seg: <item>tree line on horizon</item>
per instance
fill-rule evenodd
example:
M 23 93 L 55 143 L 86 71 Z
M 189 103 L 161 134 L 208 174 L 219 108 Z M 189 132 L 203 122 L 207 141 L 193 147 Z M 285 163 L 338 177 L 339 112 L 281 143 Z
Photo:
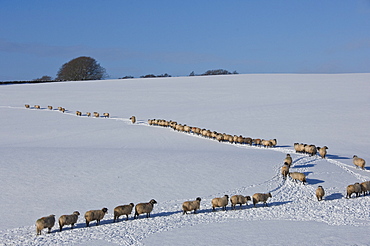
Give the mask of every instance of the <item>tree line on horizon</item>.
M 106 71 L 94 58 L 83 56 L 72 59 L 66 63 L 58 70 L 56 78 L 54 79 L 50 76 L 45 75 L 40 78 L 35 79 L 30 81 L 12 81 L 0 82 L 0 84 L 25 83 L 36 83 L 51 82 L 72 81 L 95 80 L 101 80 L 109 77 Z M 215 70 L 209 70 L 202 74 L 195 74 L 193 70 L 188 76 L 201 76 L 218 75 L 239 74 L 235 71 L 232 73 L 224 69 L 217 69 Z M 150 74 L 140 76 L 140 78 L 154 78 L 173 77 L 166 73 L 158 75 Z M 126 76 L 118 79 L 129 79 L 134 78 L 133 76 Z

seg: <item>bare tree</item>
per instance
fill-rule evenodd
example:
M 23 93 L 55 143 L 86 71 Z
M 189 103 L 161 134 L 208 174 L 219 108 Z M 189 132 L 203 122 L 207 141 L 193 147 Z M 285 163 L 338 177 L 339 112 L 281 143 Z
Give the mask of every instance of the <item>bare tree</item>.
M 56 81 L 69 81 L 90 80 L 99 80 L 107 77 L 106 70 L 102 67 L 100 65 L 96 60 L 90 57 L 81 56 L 70 61 L 64 64 L 58 71 Z

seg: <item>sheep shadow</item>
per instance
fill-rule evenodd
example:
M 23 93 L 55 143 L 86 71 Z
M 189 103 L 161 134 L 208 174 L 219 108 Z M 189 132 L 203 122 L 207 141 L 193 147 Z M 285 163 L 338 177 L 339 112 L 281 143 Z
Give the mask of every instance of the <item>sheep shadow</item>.
M 293 168 L 306 168 L 313 167 L 317 164 L 308 164 L 306 165 L 297 165 L 291 167 Z
M 332 193 L 334 194 L 330 194 L 329 196 L 324 197 L 324 200 L 331 200 L 342 199 L 344 197 L 342 193 Z
M 275 202 L 267 203 L 268 206 L 267 206 L 264 204 L 256 204 L 256 207 L 253 206 L 253 204 L 252 204 L 252 208 L 265 207 L 273 207 L 280 206 L 290 203 L 294 202 L 292 201 L 284 201 L 280 202 Z
M 306 179 L 307 184 L 313 185 L 321 183 L 325 183 L 324 182 L 323 180 L 315 179 Z
M 286 148 L 291 147 L 293 146 L 287 145 L 278 145 L 275 147 Z
M 330 159 L 351 159 L 353 158 L 346 157 L 335 155 L 327 154 L 326 157 Z
M 178 210 L 178 211 L 167 212 L 163 212 L 152 214 L 151 213 L 150 218 L 160 217 L 169 216 L 170 216 L 177 213 L 182 213 L 182 210 Z M 146 214 L 145 217 L 143 214 L 141 218 L 146 218 Z

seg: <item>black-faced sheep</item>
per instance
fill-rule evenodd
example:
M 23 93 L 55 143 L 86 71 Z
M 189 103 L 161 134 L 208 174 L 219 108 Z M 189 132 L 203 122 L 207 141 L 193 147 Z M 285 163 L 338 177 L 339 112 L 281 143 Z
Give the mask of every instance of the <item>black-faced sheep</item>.
M 40 105 L 35 105 L 34 108 L 37 109 L 41 109 Z
M 363 169 L 363 171 L 366 163 L 364 159 L 357 157 L 357 155 L 354 155 L 353 158 L 353 164 L 357 167 L 359 167 Z
M 194 214 L 196 214 L 196 211 L 200 209 L 200 205 L 201 199 L 200 197 L 197 197 L 196 200 L 192 201 L 186 201 L 182 204 L 183 214 L 187 214 L 188 211 L 194 211 Z
M 289 164 L 289 168 L 291 166 L 292 162 L 292 156 L 291 158 L 290 154 L 287 154 L 284 160 L 284 165 L 286 163 L 288 166 Z
M 25 108 L 30 108 L 30 105 L 29 104 L 25 104 Z
M 118 207 L 114 208 L 114 218 L 113 222 L 119 221 L 119 217 L 122 215 L 126 215 L 126 220 L 128 220 L 128 216 L 132 213 L 132 208 L 133 210 L 134 205 L 135 204 L 131 203 L 127 205 L 116 206 Z
M 318 186 L 318 188 L 316 190 L 316 196 L 318 200 L 319 201 L 323 200 L 323 198 L 325 194 L 325 192 L 322 186 Z
M 99 116 L 99 113 L 97 112 L 95 112 L 93 113 L 96 118 L 100 117 Z
M 369 193 L 370 189 L 370 181 L 367 181 L 363 182 L 359 185 L 361 185 L 361 190 L 364 195 L 364 196 Z
M 77 211 L 74 211 L 73 214 L 69 215 L 63 215 L 59 217 L 59 223 L 60 231 L 62 231 L 63 226 L 66 225 L 71 225 L 71 229 L 73 229 L 75 223 L 77 223 L 78 217 L 81 214 Z
M 54 108 L 52 106 L 48 106 L 48 109 L 51 110 Z
M 351 198 L 351 196 L 354 192 L 356 196 L 356 197 L 360 196 L 361 191 L 362 189 L 360 184 L 358 183 L 356 183 L 352 185 L 348 185 L 347 187 L 347 191 L 346 198 Z
M 226 207 L 228 203 L 229 196 L 227 195 L 222 196 L 224 197 L 218 198 L 213 198 L 212 201 L 212 208 L 214 212 L 216 208 L 217 207 L 222 207 L 226 212 Z
M 130 119 L 133 125 L 136 121 L 136 117 L 135 116 L 131 116 Z
M 251 201 L 251 197 L 249 196 L 238 195 L 235 195 L 231 196 L 230 200 L 231 204 L 231 208 L 235 210 L 236 208 L 236 204 L 239 204 L 241 209 L 242 205 L 243 204 L 244 204 L 248 205 L 248 201 Z
M 157 204 L 157 202 L 153 199 L 146 203 L 140 203 L 135 206 L 135 212 L 134 219 L 139 217 L 140 214 L 144 214 L 145 213 L 147 214 L 146 217 L 149 218 L 154 206 L 154 204 Z
M 108 118 L 109 118 L 110 114 L 109 116 L 109 113 L 103 113 L 103 117 Z
M 39 218 L 36 222 L 36 229 L 37 235 L 41 235 L 41 233 L 42 229 L 47 228 L 48 228 L 48 233 L 52 232 L 51 231 L 51 228 L 54 226 L 55 222 L 55 215 L 48 215 L 50 216 Z
M 78 111 L 76 111 L 76 115 L 78 116 L 82 116 L 82 112 Z
M 298 153 L 303 153 L 304 151 L 304 147 L 305 149 L 304 144 L 300 143 L 294 143 L 294 148 L 297 154 Z
M 90 114 L 92 113 L 88 112 L 86 113 L 87 117 L 90 117 L 92 115 Z
M 89 223 L 92 221 L 97 220 L 96 225 L 99 225 L 101 220 L 102 219 L 103 219 L 105 214 L 106 214 L 108 210 L 107 208 L 104 208 L 100 210 L 91 210 L 86 212 L 85 214 L 86 226 L 89 227 Z
M 264 206 L 268 206 L 267 201 L 268 198 L 272 198 L 272 197 L 271 193 L 263 194 L 265 193 L 255 193 L 252 197 L 254 207 L 256 207 L 256 205 L 258 202 L 262 202 L 266 205 Z
M 283 163 L 285 164 L 281 167 L 281 174 L 282 174 L 284 179 L 286 179 L 288 174 L 289 174 L 289 171 L 290 167 L 287 163 Z
M 327 151 L 328 147 L 326 146 L 322 147 L 317 147 L 317 149 L 319 153 L 319 154 L 322 158 L 326 158 Z
M 303 173 L 297 172 L 290 172 L 289 175 L 293 180 L 297 182 L 297 180 L 300 180 L 304 185 L 306 182 L 306 177 Z

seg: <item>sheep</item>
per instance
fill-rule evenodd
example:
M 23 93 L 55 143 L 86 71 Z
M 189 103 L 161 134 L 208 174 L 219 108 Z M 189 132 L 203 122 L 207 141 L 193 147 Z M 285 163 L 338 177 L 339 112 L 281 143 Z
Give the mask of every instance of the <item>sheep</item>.
M 251 201 L 251 197 L 249 196 L 237 195 L 233 195 L 230 199 L 231 204 L 231 208 L 235 210 L 236 208 L 236 204 L 239 204 L 241 209 L 242 205 L 243 204 L 244 204 L 248 205 L 248 201 Z
M 87 117 L 90 117 L 92 115 L 90 114 L 92 113 L 88 112 L 86 113 Z
M 61 111 L 62 111 L 63 108 L 62 107 L 58 107 L 58 110 Z
M 213 198 L 212 201 L 212 208 L 214 212 L 216 208 L 217 207 L 222 207 L 225 211 L 227 210 L 226 207 L 228 203 L 229 196 L 227 195 L 225 195 L 221 198 Z
M 292 162 L 292 156 L 291 158 L 290 154 L 287 154 L 285 159 L 284 160 L 284 164 L 287 163 L 285 164 L 289 165 L 289 168 L 291 166 Z
M 76 111 L 76 115 L 78 116 L 82 116 L 82 112 L 78 111 Z
M 146 213 L 146 217 L 149 218 L 154 206 L 154 204 L 158 204 L 157 203 L 154 199 L 152 199 L 147 203 L 140 203 L 135 206 L 135 212 L 134 219 L 139 217 L 140 214 Z
M 48 109 L 51 110 L 54 108 L 52 106 L 48 106 Z
M 136 123 L 136 117 L 135 116 L 131 116 L 130 119 L 132 123 L 132 124 Z
M 316 196 L 318 200 L 319 201 L 323 200 L 323 198 L 325 194 L 325 192 L 322 186 L 318 186 L 318 188 L 316 190 Z
M 109 113 L 103 113 L 103 117 L 108 118 L 109 118 Z
M 294 148 L 297 154 L 298 153 L 303 153 L 304 151 L 304 144 L 300 143 L 294 143 Z
M 86 212 L 84 217 L 85 217 L 86 222 L 86 226 L 89 227 L 89 223 L 92 221 L 97 220 L 96 225 L 98 225 L 100 224 L 100 220 L 103 219 L 104 215 L 106 214 L 108 210 L 107 208 L 104 208 L 100 210 L 91 210 Z
M 99 117 L 99 113 L 98 112 L 94 112 L 94 115 L 97 119 Z
M 30 105 L 29 104 L 25 104 L 25 108 L 30 108 Z
M 193 211 L 194 209 L 194 214 L 196 214 L 196 211 L 200 209 L 200 205 L 201 199 L 200 197 L 197 197 L 196 200 L 192 201 L 187 201 L 183 202 L 182 206 L 183 212 L 183 214 L 187 214 L 187 211 Z
M 254 207 L 256 207 L 256 205 L 258 202 L 262 202 L 266 205 L 264 206 L 268 206 L 267 201 L 268 198 L 272 198 L 272 197 L 271 193 L 265 193 L 267 194 L 261 193 L 255 193 L 252 197 Z
M 60 110 L 64 113 L 66 111 L 65 108 L 63 108 Z
M 114 208 L 114 218 L 113 222 L 119 221 L 119 217 L 122 215 L 126 215 L 126 220 L 128 220 L 128 214 L 129 216 L 132 212 L 132 208 L 133 210 L 134 205 L 135 204 L 131 203 L 127 205 L 116 206 L 118 207 Z
M 351 196 L 354 192 L 357 198 L 360 194 L 362 189 L 360 184 L 358 183 L 356 183 L 352 185 L 348 185 L 347 188 L 347 192 L 346 199 L 351 198 Z
M 34 105 L 34 108 L 37 109 L 41 109 L 40 105 Z
M 272 147 L 272 143 L 268 140 L 262 140 L 261 143 L 263 146 L 267 148 L 268 147 Z
M 365 167 L 364 169 L 366 163 L 364 159 L 357 157 L 357 155 L 354 155 L 353 158 L 353 164 L 357 167 L 359 167 L 363 169 L 364 171 Z
M 282 174 L 284 179 L 286 179 L 288 174 L 289 174 L 289 171 L 290 165 L 285 162 L 283 166 L 281 168 L 281 174 Z
M 297 180 L 303 181 L 302 182 L 304 185 L 307 181 L 306 182 L 306 178 L 305 174 L 298 172 L 289 172 L 289 176 L 294 180 L 297 182 Z
M 50 216 L 39 218 L 36 222 L 36 227 L 37 235 L 41 235 L 41 233 L 42 229 L 47 228 L 48 228 L 48 233 L 52 232 L 51 231 L 51 228 L 54 226 L 55 222 L 55 215 L 48 215 Z
M 329 148 L 326 146 L 322 147 L 317 147 L 317 149 L 319 153 L 319 154 L 322 158 L 326 158 L 327 151 L 325 151 Z
M 370 181 L 367 181 L 363 182 L 359 185 L 361 185 L 361 191 L 364 195 L 364 196 L 369 193 L 370 189 Z
M 277 139 L 270 139 L 270 142 L 273 147 L 276 147 L 277 143 Z
M 317 154 L 317 149 L 315 145 L 305 145 L 304 150 L 305 152 L 311 156 L 313 156 Z
M 253 143 L 258 146 L 261 145 L 261 141 L 263 140 L 260 139 L 253 139 Z
M 77 221 L 80 214 L 78 211 L 74 211 L 73 214 L 69 215 L 63 215 L 59 217 L 59 223 L 60 231 L 62 231 L 62 227 L 65 225 L 71 225 L 71 229 L 73 229 L 74 225 Z

